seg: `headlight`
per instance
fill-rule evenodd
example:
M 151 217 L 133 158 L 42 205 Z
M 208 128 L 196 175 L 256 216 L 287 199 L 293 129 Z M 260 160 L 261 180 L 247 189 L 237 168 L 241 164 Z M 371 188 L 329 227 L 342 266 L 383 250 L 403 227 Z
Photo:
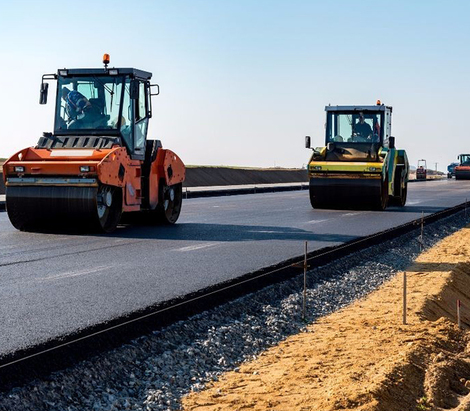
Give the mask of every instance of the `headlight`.
M 88 166 L 80 166 L 80 172 L 85 173 L 90 172 L 90 167 Z
M 317 170 L 322 170 L 322 167 L 320 166 L 313 166 L 313 170 L 319 171 Z
M 377 171 L 377 168 L 375 167 L 369 167 L 369 171 L 373 172 Z
M 15 172 L 18 173 L 23 173 L 25 172 L 25 168 L 22 166 L 15 166 L 14 169 Z

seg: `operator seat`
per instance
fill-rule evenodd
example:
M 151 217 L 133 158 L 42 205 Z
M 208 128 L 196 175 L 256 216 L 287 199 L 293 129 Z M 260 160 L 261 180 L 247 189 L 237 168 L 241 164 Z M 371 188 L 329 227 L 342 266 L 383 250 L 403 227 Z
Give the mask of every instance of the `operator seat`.
M 92 128 L 106 128 L 108 122 L 111 116 L 105 114 L 105 100 L 98 98 L 90 98 L 88 100 L 92 106 L 93 116 L 93 120 L 88 124 Z
M 90 98 L 88 100 L 93 107 L 98 111 L 99 109 L 99 113 L 102 115 L 104 115 L 104 109 L 105 105 L 103 100 L 99 98 Z

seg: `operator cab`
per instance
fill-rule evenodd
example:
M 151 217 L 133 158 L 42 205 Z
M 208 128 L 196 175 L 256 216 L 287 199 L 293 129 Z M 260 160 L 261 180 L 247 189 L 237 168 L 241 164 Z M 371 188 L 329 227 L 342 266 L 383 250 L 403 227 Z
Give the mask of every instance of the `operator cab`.
M 57 74 L 43 76 L 40 104 L 46 104 L 48 84 L 44 83 L 44 79 L 57 79 L 57 86 L 54 133 L 45 133 L 38 143 L 38 148 L 110 148 L 115 144 L 124 145 L 133 159 L 144 159 L 149 118 L 151 117 L 151 95 L 158 95 L 158 85 L 150 85 L 151 73 L 132 68 L 108 68 L 105 62 L 105 69 L 60 69 Z M 157 87 L 157 92 L 151 94 L 151 86 Z
M 377 143 L 380 145 L 387 143 L 391 132 L 391 116 L 392 108 L 382 105 L 375 106 L 326 106 L 325 110 L 327 114 L 326 129 L 326 144 L 333 142 L 338 143 Z
M 326 124 L 325 145 L 327 149 L 325 160 L 330 161 L 346 161 L 350 162 L 375 161 L 383 161 L 378 151 L 382 148 L 393 147 L 393 138 L 390 138 L 391 134 L 391 116 L 392 108 L 388 106 L 383 105 L 379 103 L 375 106 L 326 106 Z
M 460 154 L 458 157 L 458 158 L 460 161 L 460 166 L 470 166 L 470 154 Z

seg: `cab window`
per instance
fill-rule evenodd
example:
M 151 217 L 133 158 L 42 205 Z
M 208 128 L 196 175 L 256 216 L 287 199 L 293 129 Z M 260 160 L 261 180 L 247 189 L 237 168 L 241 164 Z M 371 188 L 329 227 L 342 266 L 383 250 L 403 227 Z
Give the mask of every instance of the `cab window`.
M 148 122 L 147 113 L 147 100 L 146 85 L 143 81 L 139 85 L 139 94 L 138 98 L 135 103 L 135 144 L 134 149 L 136 153 L 143 152 L 145 147 L 145 143 L 147 131 Z
M 132 118 L 132 101 L 130 98 L 130 79 L 126 79 L 126 83 L 125 88 L 123 99 L 123 105 L 121 123 L 121 132 L 122 136 L 130 150 L 132 151 L 134 150 Z

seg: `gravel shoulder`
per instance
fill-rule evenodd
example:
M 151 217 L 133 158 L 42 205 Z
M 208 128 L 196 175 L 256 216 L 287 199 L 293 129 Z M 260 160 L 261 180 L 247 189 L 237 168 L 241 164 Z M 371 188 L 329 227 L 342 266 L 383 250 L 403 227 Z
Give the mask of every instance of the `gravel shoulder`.
M 466 227 L 443 240 L 423 254 L 407 269 L 408 293 L 407 326 L 402 323 L 402 293 L 403 273 L 397 274 L 371 294 L 336 312 L 320 319 L 300 333 L 289 337 L 263 353 L 256 360 L 243 364 L 237 371 L 228 373 L 199 393 L 193 393 L 183 399 L 183 408 L 189 410 L 380 410 L 386 411 L 417 410 L 470 410 L 470 335 L 467 331 L 470 323 L 470 228 Z M 456 325 L 456 302 L 459 298 L 462 303 L 462 331 Z

